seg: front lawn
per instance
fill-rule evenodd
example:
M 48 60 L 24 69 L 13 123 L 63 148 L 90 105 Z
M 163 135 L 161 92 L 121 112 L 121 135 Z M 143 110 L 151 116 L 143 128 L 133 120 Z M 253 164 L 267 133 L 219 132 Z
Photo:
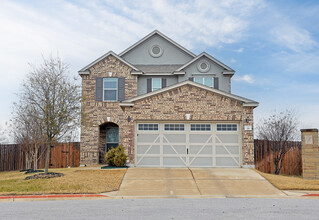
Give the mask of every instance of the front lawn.
M 287 176 L 270 174 L 264 173 L 257 170 L 254 170 L 257 172 L 266 179 L 272 184 L 276 187 L 281 190 L 319 190 L 319 180 L 315 180 L 303 179 L 302 177 L 296 176 Z
M 38 194 L 53 194 L 76 193 L 100 193 L 118 190 L 127 169 L 104 170 L 79 167 L 76 168 L 49 169 L 49 172 L 56 172 L 65 174 L 64 176 L 50 179 L 39 179 L 25 180 L 25 176 L 35 175 L 33 174 L 24 174 L 24 172 L 15 171 L 5 172 L 0 172 L 0 195 L 15 195 Z

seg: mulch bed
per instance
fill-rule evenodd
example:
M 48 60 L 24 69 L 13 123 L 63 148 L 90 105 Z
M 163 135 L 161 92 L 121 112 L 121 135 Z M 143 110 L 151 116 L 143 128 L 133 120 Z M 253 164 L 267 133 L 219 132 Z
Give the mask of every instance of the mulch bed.
M 100 168 L 103 169 L 117 169 L 130 168 L 127 166 L 119 167 L 113 166 L 104 166 Z
M 46 179 L 60 177 L 65 176 L 63 175 L 65 174 L 61 173 L 50 172 L 46 174 L 44 173 L 36 174 L 32 176 L 29 176 L 25 178 L 26 180 L 35 179 Z

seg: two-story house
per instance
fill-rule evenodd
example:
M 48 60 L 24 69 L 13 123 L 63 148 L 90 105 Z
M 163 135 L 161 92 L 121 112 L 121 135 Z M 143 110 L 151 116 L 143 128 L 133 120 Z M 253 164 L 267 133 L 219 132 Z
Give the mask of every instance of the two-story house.
M 231 79 L 235 71 L 205 52 L 196 55 L 191 52 L 158 31 L 154 31 L 118 55 L 110 51 L 79 71 L 82 78 L 83 112 L 83 121 L 81 127 L 81 165 L 102 163 L 104 155 L 111 147 L 122 145 L 130 159 L 130 163 L 135 166 L 164 167 L 230 167 L 253 166 L 254 159 L 253 142 L 253 109 L 258 106 L 257 102 L 231 93 Z

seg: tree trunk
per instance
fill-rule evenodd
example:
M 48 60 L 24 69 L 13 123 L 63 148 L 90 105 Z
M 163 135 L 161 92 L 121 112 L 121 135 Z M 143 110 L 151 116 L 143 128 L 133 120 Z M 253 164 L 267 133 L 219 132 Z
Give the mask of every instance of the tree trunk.
M 34 163 L 34 170 L 37 170 L 38 169 L 37 165 L 38 159 L 38 145 L 35 145 L 35 149 L 33 161 Z
M 45 170 L 45 174 L 49 173 L 48 172 L 49 165 L 50 159 L 50 154 L 51 144 L 49 144 L 47 148 L 46 157 Z

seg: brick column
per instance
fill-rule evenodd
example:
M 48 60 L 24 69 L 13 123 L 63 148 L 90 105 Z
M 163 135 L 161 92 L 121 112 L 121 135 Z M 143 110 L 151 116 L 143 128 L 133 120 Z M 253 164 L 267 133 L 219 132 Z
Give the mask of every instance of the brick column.
M 303 174 L 303 178 L 308 179 L 319 179 L 319 156 L 318 135 L 318 129 L 301 129 L 302 150 L 302 160 Z

